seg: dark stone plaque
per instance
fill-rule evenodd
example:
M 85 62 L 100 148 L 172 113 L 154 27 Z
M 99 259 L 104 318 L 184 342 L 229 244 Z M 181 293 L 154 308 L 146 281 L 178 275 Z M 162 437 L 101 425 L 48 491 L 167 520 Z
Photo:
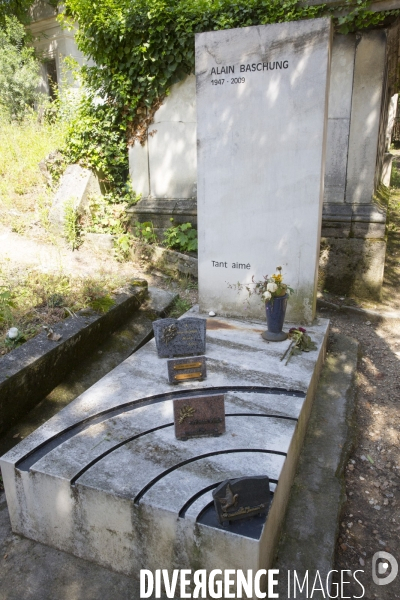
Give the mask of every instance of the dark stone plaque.
M 174 413 L 175 435 L 177 439 L 185 440 L 193 437 L 214 436 L 219 436 L 225 432 L 225 419 L 224 394 L 206 396 L 190 397 L 174 400 Z
M 158 355 L 161 358 L 171 358 L 175 356 L 184 356 L 205 354 L 206 340 L 206 320 L 204 319 L 187 317 L 179 320 L 171 318 L 161 319 L 153 322 L 153 327 Z
M 256 515 L 266 515 L 269 509 L 271 498 L 269 486 L 269 478 L 266 476 L 256 476 L 254 477 L 245 477 L 227 480 L 221 483 L 212 493 L 216 512 L 220 523 L 253 517 Z
M 202 380 L 206 378 L 206 360 L 205 356 L 195 356 L 195 357 L 176 359 L 170 359 L 167 364 L 168 370 L 169 383 L 176 384 L 191 380 Z

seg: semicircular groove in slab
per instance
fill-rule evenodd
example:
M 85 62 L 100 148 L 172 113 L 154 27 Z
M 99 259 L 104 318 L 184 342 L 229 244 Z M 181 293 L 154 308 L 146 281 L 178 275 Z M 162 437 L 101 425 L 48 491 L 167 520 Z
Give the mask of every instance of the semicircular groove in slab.
M 146 505 L 156 509 L 167 510 L 179 515 L 183 500 L 190 497 L 197 492 L 214 483 L 218 483 L 222 481 L 238 479 L 244 476 L 256 476 L 265 475 L 274 480 L 278 479 L 286 457 L 272 453 L 242 452 L 237 453 L 233 451 L 205 457 L 200 457 L 195 461 L 181 465 L 163 476 L 147 491 L 144 501 Z M 193 513 L 190 509 L 188 517 Z
M 218 437 L 199 437 L 184 441 L 176 439 L 173 427 L 165 427 L 147 435 L 141 436 L 130 442 L 121 446 L 94 464 L 75 481 L 76 486 L 93 488 L 105 491 L 109 490 L 121 497 L 133 499 L 152 481 L 176 466 L 189 459 L 195 458 L 205 453 L 240 448 L 247 450 L 262 449 L 287 454 L 297 422 L 291 420 L 272 418 L 254 418 L 246 416 L 226 417 L 226 433 Z M 51 455 L 36 465 L 33 472 L 56 473 L 68 481 L 89 462 L 87 458 L 85 441 L 83 438 L 79 454 L 80 461 L 76 461 L 77 449 L 72 440 L 55 451 L 57 456 Z M 170 422 L 173 409 L 171 401 L 169 405 L 170 413 L 162 415 L 166 423 Z M 191 496 L 198 489 L 219 480 L 214 478 L 207 481 L 187 495 Z M 109 441 L 98 447 L 107 450 Z M 185 497 L 181 497 L 178 512 Z M 236 477 L 246 473 L 236 472 Z M 230 476 L 223 474 L 220 479 Z M 114 431 L 118 441 L 118 431 Z M 71 464 L 65 464 L 70 458 Z M 68 450 L 67 445 L 73 446 Z
M 169 400 L 164 402 L 138 407 L 136 411 L 128 411 L 101 423 L 95 424 L 66 441 L 48 453 L 31 467 L 30 471 L 39 472 L 60 477 L 73 483 L 103 460 L 110 458 L 124 446 L 129 445 L 131 450 L 138 454 L 148 455 L 152 453 L 152 447 L 154 443 L 152 434 L 159 430 L 172 428 L 173 416 L 173 401 Z M 272 415 L 258 412 L 262 406 L 257 405 L 257 414 L 261 419 L 254 419 L 252 413 L 229 412 L 238 408 L 230 396 L 224 407 L 229 416 L 226 419 L 226 434 L 239 439 L 243 431 L 247 430 L 249 439 L 256 431 L 259 439 L 258 443 L 248 443 L 248 438 L 242 435 L 241 446 L 264 446 L 264 437 L 267 436 L 271 449 L 286 450 L 292 433 L 297 424 L 294 418 L 286 419 L 279 415 Z M 175 438 L 173 429 L 167 436 L 161 435 L 160 442 L 167 452 L 172 449 L 181 456 L 187 449 L 187 444 Z M 212 442 L 208 437 L 208 441 L 196 442 L 202 446 L 206 445 L 211 450 L 217 449 L 221 442 Z M 121 463 L 141 462 L 139 458 L 118 455 Z M 137 441 L 139 437 L 145 439 L 148 434 L 151 438 L 150 447 L 146 448 L 146 441 L 138 446 Z M 192 439 L 191 446 L 196 443 Z M 136 446 L 131 444 L 136 440 Z M 131 470 L 128 465 L 125 470 Z
M 185 518 L 186 513 L 190 506 L 194 503 L 202 496 L 208 492 L 216 488 L 221 482 L 221 481 L 214 483 L 198 491 L 189 498 L 182 507 L 179 511 L 178 516 L 181 518 Z
M 70 481 L 70 485 L 74 486 L 77 479 L 80 477 L 93 466 L 104 458 L 108 455 L 115 451 L 120 447 L 143 436 L 148 435 L 155 432 L 167 427 L 172 427 L 175 423 L 168 423 L 142 432 L 126 439 L 107 450 L 92 460 L 75 475 L 74 475 Z
M 198 491 L 190 497 L 180 509 L 178 515 L 181 518 L 185 518 L 187 513 L 189 509 L 193 507 L 201 498 L 203 496 L 209 492 L 216 488 L 223 481 L 219 481 L 208 486 Z M 277 484 L 277 480 L 269 478 L 270 483 Z M 209 502 L 209 498 L 206 501 L 207 505 Z M 195 509 L 197 515 L 199 511 Z
M 38 445 L 16 462 L 15 467 L 22 471 L 27 471 L 37 462 L 47 454 L 65 442 L 93 425 L 100 423 L 126 412 L 134 410 L 141 407 L 157 403 L 188 396 L 192 397 L 233 392 L 279 395 L 292 397 L 305 398 L 305 394 L 303 391 L 272 387 L 258 386 L 233 386 L 229 387 L 211 387 L 179 390 L 171 392 L 168 392 L 145 398 L 137 399 L 131 401 L 95 414 L 72 425 Z
M 139 503 L 145 494 L 162 479 L 174 471 L 197 461 L 220 455 L 237 454 L 248 453 L 252 454 L 256 453 L 263 454 L 267 454 L 279 456 L 286 458 L 286 453 L 284 452 L 259 448 L 255 449 L 245 448 L 236 448 L 234 449 L 223 449 L 213 452 L 205 453 L 205 454 L 193 457 L 173 466 L 161 473 L 147 484 L 135 497 L 134 500 L 135 504 Z
M 167 423 L 142 432 L 135 435 L 131 436 L 109 448 L 90 461 L 90 462 L 79 470 L 70 480 L 71 485 L 74 485 L 77 480 L 92 467 L 107 456 L 124 445 L 141 437 L 152 433 L 166 427 L 172 427 L 175 423 Z M 279 415 L 273 415 L 245 413 L 236 413 L 232 414 L 225 414 L 226 418 L 251 417 L 269 418 L 278 419 L 284 419 L 297 422 L 297 419 L 290 417 L 286 417 Z

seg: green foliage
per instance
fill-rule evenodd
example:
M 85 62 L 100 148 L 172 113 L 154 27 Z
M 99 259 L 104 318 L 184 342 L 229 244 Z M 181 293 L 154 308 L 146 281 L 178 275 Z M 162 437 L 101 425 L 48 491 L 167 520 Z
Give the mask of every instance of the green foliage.
M 149 244 L 157 243 L 157 237 L 154 231 L 154 227 L 152 222 L 145 222 L 141 223 L 138 221 L 136 221 L 134 227 L 134 234 L 136 238 Z
M 72 198 L 65 203 L 64 208 L 64 236 L 71 247 L 74 251 L 81 243 L 81 229 L 79 221 L 79 216 L 77 211 L 74 206 L 74 202 Z
M 127 193 L 121 198 L 127 198 L 129 201 L 119 201 L 121 197 L 117 197 L 113 194 L 109 193 L 104 196 L 98 195 L 92 195 L 89 199 L 83 216 L 80 222 L 82 232 L 95 233 L 108 233 L 114 236 L 114 254 L 116 259 L 120 261 L 129 260 L 132 246 L 133 236 L 127 231 L 128 217 L 126 210 L 131 204 L 136 195 L 127 187 Z
M 22 196 L 30 191 L 35 187 L 43 184 L 43 176 L 38 165 L 49 152 L 63 143 L 63 133 L 57 124 L 51 125 L 38 123 L 36 118 L 27 118 L 22 122 L 11 122 L 0 118 L 0 200 L 6 204 L 23 210 L 23 206 L 18 201 L 18 196 Z M 30 211 L 35 210 L 31 206 Z
M 3 263 L 0 267 L 0 334 L 0 352 L 11 350 L 25 340 L 29 339 L 38 333 L 44 325 L 49 326 L 82 309 L 90 307 L 98 312 L 104 312 L 114 305 L 112 294 L 126 282 L 113 276 L 89 277 L 76 277 L 59 272 L 55 274 L 40 272 L 34 269 L 15 274 L 12 264 L 7 268 L 7 264 Z M 10 325 L 18 328 L 20 334 L 16 341 L 5 337 Z M 8 285 L 3 284 L 7 281 Z
M 30 0 L 2 0 L 0 3 L 0 28 L 4 28 L 9 18 L 13 17 L 22 23 L 26 23 L 28 19 L 28 11 L 33 2 Z
M 197 236 L 197 230 L 193 229 L 191 223 L 185 223 L 170 228 L 164 233 L 165 245 L 169 248 L 176 249 L 182 252 L 196 252 L 198 247 Z
M 392 170 L 391 175 L 391 179 L 390 184 L 392 188 L 400 188 L 400 170 L 395 162 L 393 162 Z
M 63 307 L 66 305 L 66 301 L 64 296 L 62 294 L 58 293 L 53 293 L 48 297 L 47 302 L 48 307 L 51 308 Z
M 89 306 L 95 311 L 99 313 L 105 313 L 109 310 L 115 305 L 115 301 L 108 295 L 107 295 L 100 298 L 96 298 L 89 303 Z
M 126 125 L 123 118 L 121 108 L 113 103 L 95 104 L 95 93 L 88 91 L 83 97 L 76 117 L 72 122 L 67 135 L 67 157 L 71 163 L 80 163 L 89 168 L 94 170 L 99 174 L 99 178 L 104 187 L 109 190 L 123 188 L 128 174 L 128 157 L 126 139 Z
M 124 233 L 115 238 L 114 245 L 114 254 L 116 259 L 121 262 L 129 260 L 131 253 L 132 246 L 133 240 L 133 236 L 128 232 Z
M 57 122 L 61 126 L 67 128 L 74 117 L 80 104 L 82 94 L 80 87 L 74 87 L 75 80 L 79 80 L 79 66 L 76 60 L 69 56 L 60 59 L 60 80 L 58 84 L 51 83 L 53 99 L 45 105 L 44 116 L 46 122 L 52 124 Z
M 5 17 L 4 26 L 0 28 L 0 106 L 3 112 L 11 119 L 21 120 L 26 114 L 41 98 L 37 91 L 39 80 L 39 63 L 34 55 L 34 50 L 24 45 L 25 35 L 24 26 L 14 17 Z
M 128 204 L 124 202 L 116 203 L 115 198 L 110 194 L 104 196 L 98 195 L 93 195 L 89 197 L 82 222 L 82 226 L 86 232 L 95 233 L 109 233 L 113 235 L 121 235 L 125 233 L 128 219 L 126 212 Z
M 369 1 L 365 0 L 343 0 L 343 7 L 305 6 L 297 0 L 182 0 L 99 0 L 95 3 L 90 0 L 66 0 L 66 15 L 63 19 L 79 22 L 79 31 L 76 38 L 80 49 L 95 61 L 95 66 L 83 66 L 81 74 L 85 89 L 78 114 L 70 128 L 68 138 L 68 154 L 71 161 L 81 163 L 99 172 L 104 184 L 111 189 L 121 188 L 128 175 L 128 161 L 127 144 L 143 143 L 154 113 L 172 86 L 194 70 L 194 34 L 200 32 L 314 18 L 326 15 L 340 15 L 335 20 L 337 30 L 344 33 L 383 22 L 387 13 L 368 12 Z
M 0 286 L 0 324 L 5 323 L 11 323 L 12 319 L 12 311 L 11 309 L 15 307 L 15 303 L 13 302 L 12 295 L 11 291 L 4 286 Z
M 168 316 L 173 318 L 177 318 L 179 317 L 191 308 L 192 305 L 190 301 L 178 295 L 168 312 Z
M 141 200 L 142 196 L 141 194 L 137 194 L 134 190 L 131 181 L 128 180 L 120 191 L 120 193 L 117 201 L 121 202 L 122 201 L 126 202 L 128 208 L 135 205 Z
M 337 31 L 342 34 L 350 33 L 370 27 L 379 26 L 388 16 L 396 17 L 400 14 L 400 10 L 396 10 L 381 12 L 374 12 L 367 10 L 371 3 L 371 0 L 357 0 L 350 2 L 348 0 L 343 3 L 343 6 L 331 9 L 336 18 L 335 17 Z

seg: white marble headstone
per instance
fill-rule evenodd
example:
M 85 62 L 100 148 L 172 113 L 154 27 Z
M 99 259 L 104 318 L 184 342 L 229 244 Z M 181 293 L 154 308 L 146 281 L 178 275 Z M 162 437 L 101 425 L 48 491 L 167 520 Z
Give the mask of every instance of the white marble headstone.
M 238 294 L 226 284 L 239 282 L 244 283 L 274 273 L 277 266 L 282 266 L 284 278 L 296 292 L 288 302 L 287 320 L 309 322 L 314 317 L 322 206 L 331 38 L 331 23 L 327 18 L 196 34 L 196 64 L 198 131 L 198 192 L 199 282 L 200 305 L 203 312 L 212 310 L 221 315 L 263 317 L 266 311 L 259 298 L 253 298 L 249 307 L 244 302 L 247 293 Z

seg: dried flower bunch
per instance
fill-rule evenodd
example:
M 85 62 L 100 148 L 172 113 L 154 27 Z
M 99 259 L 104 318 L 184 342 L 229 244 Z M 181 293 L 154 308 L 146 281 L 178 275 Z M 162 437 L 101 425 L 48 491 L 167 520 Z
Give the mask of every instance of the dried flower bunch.
M 287 359 L 284 365 L 287 365 L 291 357 L 302 352 L 308 352 L 317 348 L 315 342 L 313 342 L 305 329 L 301 327 L 294 327 L 289 330 L 289 338 L 291 339 L 291 343 L 282 356 L 280 360 L 282 361 L 287 354 Z
M 272 302 L 276 298 L 292 294 L 294 291 L 289 285 L 283 282 L 282 267 L 279 266 L 275 268 L 277 272 L 271 276 L 265 275 L 262 280 L 256 282 L 253 275 L 251 283 L 247 284 L 242 284 L 239 282 L 236 284 L 228 284 L 229 288 L 239 291 L 246 289 L 250 297 L 255 294 L 260 296 L 263 302 Z

